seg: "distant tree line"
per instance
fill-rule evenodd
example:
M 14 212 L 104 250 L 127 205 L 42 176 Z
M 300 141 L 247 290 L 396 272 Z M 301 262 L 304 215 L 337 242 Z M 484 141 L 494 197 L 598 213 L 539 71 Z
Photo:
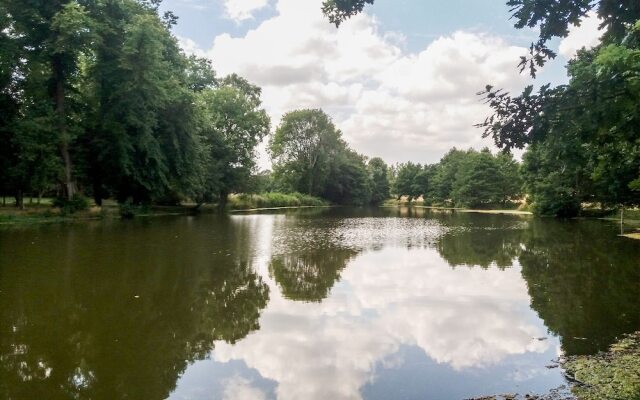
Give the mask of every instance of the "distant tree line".
M 453 148 L 438 163 L 421 165 L 409 162 L 394 167 L 394 171 L 392 191 L 397 197 L 408 196 L 410 200 L 422 197 L 426 204 L 445 206 L 472 207 L 505 206 L 510 202 L 522 199 L 522 179 L 520 173 L 520 166 L 514 159 L 511 154 L 501 153 L 494 155 L 486 148 L 481 151 L 471 150 L 463 151 Z

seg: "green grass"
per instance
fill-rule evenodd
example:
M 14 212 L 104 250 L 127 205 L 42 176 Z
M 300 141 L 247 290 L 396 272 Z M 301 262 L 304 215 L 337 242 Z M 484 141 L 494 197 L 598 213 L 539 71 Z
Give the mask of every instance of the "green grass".
M 88 210 L 72 214 L 62 214 L 59 209 L 52 208 L 51 206 L 31 207 L 25 207 L 24 211 L 9 206 L 0 208 L 0 225 L 23 225 L 30 224 L 51 223 L 78 220 L 98 219 L 102 217 L 102 213 L 98 210 Z
M 269 193 L 255 194 L 251 195 L 247 194 L 230 195 L 227 206 L 229 210 L 246 210 L 266 208 L 301 207 L 316 207 L 329 206 L 328 202 L 322 199 L 315 197 L 298 193 L 292 193 L 288 194 L 282 193 L 271 192 Z
M 569 357 L 563 364 L 568 374 L 574 377 L 580 384 L 573 387 L 573 392 L 579 400 L 598 400 L 602 399 L 615 400 L 635 400 L 640 399 L 640 331 L 628 336 L 611 346 L 610 351 L 592 356 L 579 356 Z
M 35 197 L 26 197 L 23 199 L 25 207 L 33 208 L 35 207 L 42 208 L 51 207 L 55 199 L 53 198 L 41 198 L 38 205 L 38 199 Z M 0 207 L 15 207 L 15 198 L 11 196 L 7 196 L 5 197 L 0 197 Z

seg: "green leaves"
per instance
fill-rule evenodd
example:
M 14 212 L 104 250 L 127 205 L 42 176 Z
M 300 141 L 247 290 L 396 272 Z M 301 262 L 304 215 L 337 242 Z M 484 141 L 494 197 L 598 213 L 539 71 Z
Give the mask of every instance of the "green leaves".
M 369 175 L 371 195 L 371 205 L 379 205 L 390 198 L 390 185 L 388 177 L 388 165 L 380 158 L 376 157 L 368 161 L 367 167 Z
M 418 199 L 421 195 L 427 204 L 456 206 L 461 207 L 481 207 L 502 206 L 521 197 L 522 183 L 518 164 L 510 154 L 504 154 L 492 155 L 487 148 L 479 152 L 474 150 L 462 151 L 453 148 L 437 164 L 421 166 L 410 162 L 399 166 L 392 190 L 398 196 L 407 196 L 411 199 Z
M 204 145 L 204 184 L 199 190 L 201 199 L 225 198 L 229 192 L 246 190 L 250 182 L 250 177 L 255 168 L 255 149 L 270 131 L 270 120 L 265 110 L 261 108 L 260 89 L 239 76 L 234 75 L 223 79 L 220 87 L 213 89 L 205 89 L 198 93 L 196 103 L 200 113 L 200 136 Z
M 296 191 L 315 196 L 320 196 L 334 203 L 340 204 L 365 205 L 371 201 L 370 190 L 370 177 L 364 157 L 351 150 L 341 138 L 341 132 L 337 130 L 328 115 L 319 109 L 311 110 L 307 109 L 293 111 L 285 114 L 280 125 L 269 141 L 269 149 L 274 165 L 274 175 L 277 189 L 285 191 Z
M 269 143 L 269 149 L 274 165 L 274 173 L 283 186 L 287 186 L 293 191 L 297 191 L 311 195 L 321 195 L 329 173 L 331 160 L 344 144 L 340 138 L 340 133 L 335 127 L 328 115 L 321 110 L 306 110 L 294 111 L 284 115 L 281 123 Z
M 69 2 L 63 6 L 61 10 L 54 15 L 51 22 L 51 30 L 53 34 L 52 41 L 52 52 L 56 54 L 71 54 L 86 50 L 91 42 L 95 37 L 93 20 L 85 8 L 81 5 L 75 2 Z
M 330 22 L 339 27 L 341 23 L 362 11 L 366 4 L 373 4 L 375 0 L 327 0 L 323 2 L 322 12 L 329 18 Z

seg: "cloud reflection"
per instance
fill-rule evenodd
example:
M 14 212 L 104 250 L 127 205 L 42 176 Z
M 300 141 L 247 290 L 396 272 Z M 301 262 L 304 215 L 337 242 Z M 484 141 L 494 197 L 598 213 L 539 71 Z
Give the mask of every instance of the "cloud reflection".
M 481 269 L 451 269 L 435 250 L 424 248 L 389 247 L 382 250 L 365 252 L 353 259 L 328 298 L 321 303 L 298 303 L 287 300 L 280 294 L 274 281 L 267 280 L 274 295 L 260 321 L 262 328 L 235 345 L 220 344 L 213 353 L 216 361 L 242 360 L 265 378 L 278 382 L 277 394 L 279 399 L 361 399 L 361 387 L 375 380 L 375 366 L 394 367 L 403 361 L 394 356 L 402 345 L 418 346 L 436 362 L 446 364 L 458 371 L 492 366 L 511 356 L 532 352 L 541 353 L 549 350 L 549 342 L 534 339 L 544 335 L 541 325 L 530 310 L 526 287 L 518 267 L 502 270 L 497 268 Z

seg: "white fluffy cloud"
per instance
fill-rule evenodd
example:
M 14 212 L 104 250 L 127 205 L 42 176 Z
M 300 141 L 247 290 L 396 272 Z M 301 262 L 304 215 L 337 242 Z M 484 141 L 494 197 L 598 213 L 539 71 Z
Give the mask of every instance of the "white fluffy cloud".
M 226 12 L 229 18 L 237 22 L 241 22 L 249 19 L 253 19 L 253 14 L 257 11 L 267 6 L 268 4 L 268 0 L 225 0 L 224 5 Z
M 570 28 L 569 35 L 560 42 L 559 49 L 559 53 L 567 59 L 573 58 L 578 50 L 582 49 L 584 47 L 588 48 L 599 45 L 602 33 L 599 29 L 602 20 L 598 18 L 595 12 L 590 12 L 587 18 L 582 23 L 580 26 L 574 26 Z
M 262 86 L 265 106 L 276 124 L 283 113 L 298 108 L 322 108 L 330 114 L 349 142 L 356 150 L 370 156 L 380 156 L 390 162 L 408 161 L 435 162 L 453 145 L 464 148 L 491 145 L 473 125 L 483 120 L 489 111 L 475 94 L 489 83 L 511 89 L 520 88 L 527 78 L 518 73 L 516 64 L 526 49 L 511 45 L 503 39 L 481 33 L 460 31 L 438 38 L 416 54 L 404 49 L 401 36 L 393 32 L 382 32 L 376 19 L 366 14 L 359 15 L 337 29 L 326 21 L 320 11 L 321 0 L 277 0 L 275 15 L 241 37 L 224 34 L 216 36 L 210 49 L 197 49 L 190 41 L 182 41 L 186 50 L 210 57 L 220 74 L 237 73 Z M 227 1 L 235 4 L 241 1 Z

